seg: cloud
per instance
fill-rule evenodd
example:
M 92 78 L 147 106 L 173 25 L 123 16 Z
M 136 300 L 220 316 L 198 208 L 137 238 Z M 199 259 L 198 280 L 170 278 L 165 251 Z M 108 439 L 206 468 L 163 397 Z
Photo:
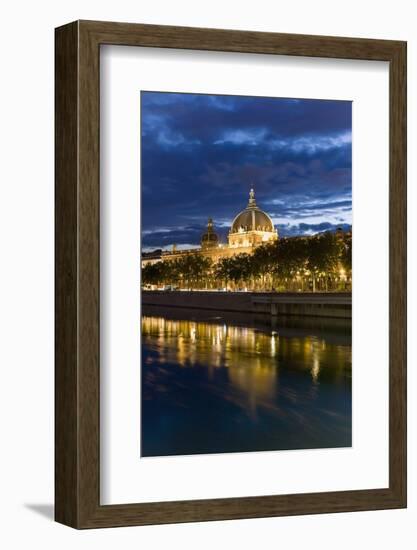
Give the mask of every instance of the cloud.
M 157 231 L 142 231 L 142 248 L 146 251 L 152 250 L 158 248 L 171 249 L 174 244 L 179 248 L 192 248 L 200 245 L 202 235 L 206 229 L 206 224 L 202 225 L 191 225 L 183 227 L 164 228 Z M 230 227 L 216 225 L 215 230 L 219 237 L 220 242 L 226 243 L 228 234 Z
M 334 231 L 340 228 L 346 231 L 351 230 L 351 225 L 344 223 L 334 224 L 327 222 L 323 222 L 315 224 L 307 224 L 303 223 L 292 225 L 288 224 L 278 225 L 277 227 L 280 237 L 286 237 L 302 235 L 311 235 L 328 231 Z
M 281 225 L 289 224 L 303 232 L 302 223 L 313 225 L 324 223 L 351 222 L 351 103 L 347 101 L 301 100 L 212 95 L 141 92 L 141 169 L 143 242 L 162 245 L 172 238 L 169 244 L 198 244 L 208 217 L 213 217 L 220 230 L 224 231 L 235 215 L 246 206 L 249 188 L 254 185 L 258 203 Z

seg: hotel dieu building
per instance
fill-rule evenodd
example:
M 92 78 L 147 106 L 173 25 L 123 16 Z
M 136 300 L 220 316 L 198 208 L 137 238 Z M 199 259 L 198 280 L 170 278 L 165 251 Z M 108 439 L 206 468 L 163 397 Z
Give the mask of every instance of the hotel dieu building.
M 228 244 L 219 243 L 219 239 L 213 227 L 213 222 L 211 218 L 208 221 L 207 228 L 201 238 L 201 247 L 187 250 L 177 250 L 174 244 L 172 251 L 165 251 L 152 253 L 142 254 L 142 267 L 162 260 L 166 261 L 175 260 L 187 254 L 201 254 L 211 259 L 214 264 L 222 258 L 231 256 L 242 253 L 252 253 L 256 247 L 266 243 L 274 241 L 278 239 L 278 234 L 269 215 L 257 206 L 254 191 L 252 188 L 249 194 L 249 201 L 247 207 L 236 216 L 233 221 L 228 236 Z

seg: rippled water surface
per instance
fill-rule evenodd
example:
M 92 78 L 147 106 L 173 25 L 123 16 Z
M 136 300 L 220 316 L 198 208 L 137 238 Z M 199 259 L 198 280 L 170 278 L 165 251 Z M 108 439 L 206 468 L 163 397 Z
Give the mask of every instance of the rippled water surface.
M 349 324 L 335 320 L 306 319 L 274 320 L 269 317 L 181 310 L 148 307 L 143 309 L 142 326 L 142 376 L 141 455 L 145 456 L 341 447 L 351 446 L 351 328 Z

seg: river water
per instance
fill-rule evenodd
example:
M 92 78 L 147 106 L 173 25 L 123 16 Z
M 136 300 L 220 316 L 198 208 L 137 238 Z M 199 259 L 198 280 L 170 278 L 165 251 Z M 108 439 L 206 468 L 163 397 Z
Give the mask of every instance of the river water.
M 345 447 L 351 446 L 351 322 L 333 319 L 302 318 L 273 319 L 269 316 L 256 316 L 217 312 L 145 306 L 142 312 L 142 365 L 141 456 L 154 456 Z

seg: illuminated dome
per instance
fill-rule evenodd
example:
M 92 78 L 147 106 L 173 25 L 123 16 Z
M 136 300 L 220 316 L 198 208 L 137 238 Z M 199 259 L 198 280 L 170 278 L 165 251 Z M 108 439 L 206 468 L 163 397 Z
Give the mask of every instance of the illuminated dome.
M 218 244 L 218 237 L 216 233 L 214 232 L 213 227 L 213 222 L 211 218 L 209 218 L 206 231 L 202 236 L 201 241 L 201 245 L 203 249 L 212 248 L 217 246 Z
M 247 208 L 238 214 L 233 221 L 230 232 L 233 233 L 255 231 L 273 232 L 275 231 L 273 223 L 270 217 L 256 205 L 253 188 L 250 190 L 249 201 Z

